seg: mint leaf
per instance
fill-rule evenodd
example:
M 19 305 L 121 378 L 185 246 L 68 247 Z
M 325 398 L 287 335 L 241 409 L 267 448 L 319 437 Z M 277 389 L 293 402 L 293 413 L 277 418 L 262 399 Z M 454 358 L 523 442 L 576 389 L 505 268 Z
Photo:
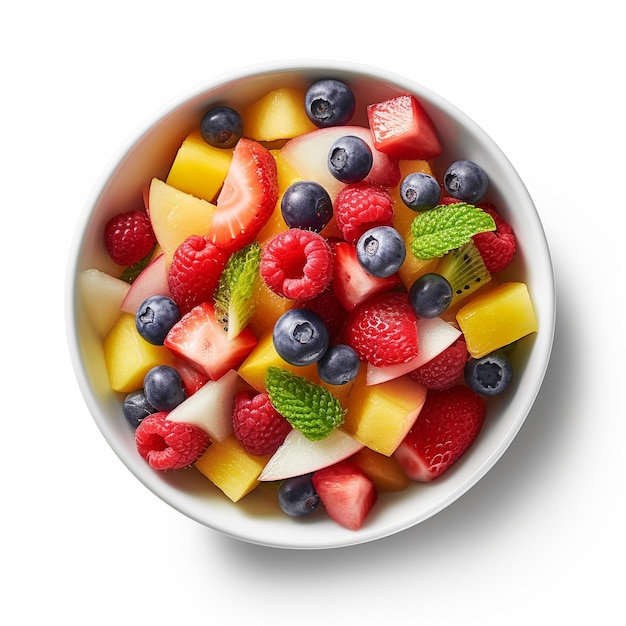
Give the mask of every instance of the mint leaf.
M 482 232 L 492 231 L 496 229 L 494 220 L 488 213 L 473 205 L 460 202 L 455 204 L 445 205 L 440 205 L 431 210 L 422 212 L 416 216 L 411 225 L 411 233 L 413 238 L 409 245 L 412 252 L 416 257 L 425 260 L 442 256 L 448 252 L 466 243 L 475 235 Z
M 217 319 L 223 322 L 227 328 L 229 340 L 233 339 L 243 330 L 254 314 L 254 299 L 255 287 L 259 274 L 260 259 L 261 253 L 258 242 L 252 242 L 231 255 L 222 273 L 214 296 L 215 312 Z
M 283 368 L 271 366 L 266 371 L 265 385 L 271 402 L 274 407 L 293 427 L 297 429 L 308 439 L 314 441 L 324 439 L 338 426 L 342 424 L 345 418 L 345 411 L 338 400 L 325 388 L 310 381 L 306 378 L 293 373 Z

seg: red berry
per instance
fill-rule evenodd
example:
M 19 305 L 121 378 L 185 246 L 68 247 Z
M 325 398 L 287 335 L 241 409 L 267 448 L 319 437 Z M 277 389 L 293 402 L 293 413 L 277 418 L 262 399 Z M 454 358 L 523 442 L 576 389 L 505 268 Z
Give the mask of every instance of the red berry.
M 366 182 L 361 182 L 354 184 L 348 185 L 341 190 L 335 200 L 333 209 L 336 223 L 344 239 L 350 243 L 355 243 L 364 232 L 373 227 L 382 225 L 391 226 L 393 218 L 393 202 L 391 196 L 387 190 L 374 184 Z
M 119 265 L 128 266 L 138 262 L 150 253 L 156 243 L 156 239 L 147 213 L 140 210 L 133 210 L 113 216 L 106 225 L 104 232 L 105 244 L 108 252 L 113 261 Z
M 426 388 L 439 390 L 448 389 L 454 386 L 458 381 L 463 372 L 468 356 L 465 340 L 461 338 L 425 364 L 410 373 L 411 378 L 425 386 Z
M 288 421 L 276 411 L 271 402 L 267 393 L 257 393 L 246 391 L 241 391 L 235 396 L 233 415 L 233 427 L 235 435 L 246 451 L 255 456 L 263 456 L 273 454 L 283 442 L 292 428 Z
M 344 330 L 344 342 L 354 349 L 360 359 L 376 366 L 382 366 L 405 363 L 416 357 L 418 350 L 418 329 L 416 316 L 407 294 L 402 292 L 387 292 L 378 297 L 368 301 L 353 312 L 346 322 Z
M 492 216 L 496 225 L 496 231 L 480 233 L 474 236 L 473 240 L 480 253 L 487 270 L 491 273 L 495 273 L 501 271 L 511 262 L 516 250 L 516 241 L 511 227 L 496 211 L 494 206 L 488 203 L 477 205 Z
M 344 308 L 332 289 L 328 287 L 318 295 L 300 305 L 301 307 L 312 311 L 321 317 L 324 322 L 329 333 L 331 340 L 339 335 L 347 318 L 347 312 Z
M 135 440 L 138 452 L 149 464 L 154 470 L 180 469 L 193 463 L 204 453 L 210 442 L 208 435 L 200 428 L 191 424 L 173 422 L 168 420 L 166 412 L 158 412 L 144 418 L 135 431 Z
M 275 234 L 267 243 L 261 255 L 260 273 L 267 286 L 280 296 L 300 301 L 307 301 L 319 295 L 329 284 L 332 276 L 333 258 L 332 250 L 325 238 L 315 232 L 295 228 Z
M 177 304 L 183 315 L 196 306 L 212 299 L 220 277 L 229 257 L 229 253 L 215 245 L 205 237 L 193 235 L 187 238 L 175 251 L 168 272 L 168 283 L 172 298 Z

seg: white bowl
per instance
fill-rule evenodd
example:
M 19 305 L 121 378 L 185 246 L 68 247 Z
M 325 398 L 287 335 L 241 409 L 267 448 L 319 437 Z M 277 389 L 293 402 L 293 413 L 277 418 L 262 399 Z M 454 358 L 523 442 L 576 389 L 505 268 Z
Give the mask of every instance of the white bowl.
M 555 287 L 549 249 L 537 211 L 522 181 L 502 151 L 479 127 L 454 106 L 416 82 L 383 70 L 346 63 L 326 64 L 306 63 L 253 68 L 210 81 L 177 99 L 136 133 L 107 168 L 86 206 L 78 224 L 69 259 L 67 282 L 67 330 L 71 355 L 78 382 L 92 416 L 110 446 L 135 477 L 160 498 L 190 518 L 223 534 L 257 544 L 282 548 L 311 549 L 341 547 L 375 540 L 401 531 L 426 520 L 458 499 L 490 470 L 512 442 L 529 413 L 544 378 L 551 351 L 555 320 Z M 444 152 L 436 161 L 443 168 L 461 157 L 479 162 L 491 179 L 487 199 L 494 201 L 517 235 L 518 252 L 506 275 L 527 282 L 539 321 L 539 332 L 522 340 L 515 352 L 515 381 L 505 395 L 491 402 L 484 428 L 468 452 L 445 474 L 429 484 L 412 484 L 407 490 L 393 494 L 382 494 L 361 530 L 346 530 L 323 515 L 295 519 L 286 516 L 260 494 L 253 492 L 235 505 L 195 469 L 161 473 L 152 470 L 136 451 L 132 431 L 121 413 L 122 397 L 110 390 L 100 342 L 91 332 L 85 319 L 77 289 L 79 275 L 85 269 L 94 267 L 106 271 L 110 266 L 102 241 L 103 227 L 110 217 L 132 203 L 141 189 L 155 176 L 164 179 L 183 138 L 195 127 L 208 107 L 228 96 L 230 102 L 248 103 L 282 85 L 305 84 L 328 76 L 348 81 L 357 96 L 357 113 L 352 123 L 366 125 L 365 105 L 402 93 L 413 93 L 427 110 L 438 129 Z

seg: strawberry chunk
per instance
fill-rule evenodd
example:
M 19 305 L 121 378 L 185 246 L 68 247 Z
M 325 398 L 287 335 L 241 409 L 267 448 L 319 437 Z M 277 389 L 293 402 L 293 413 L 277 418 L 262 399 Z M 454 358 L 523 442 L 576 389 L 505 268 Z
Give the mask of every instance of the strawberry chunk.
M 382 152 L 398 159 L 431 159 L 440 155 L 442 150 L 436 129 L 426 111 L 412 94 L 402 95 L 368 106 L 367 113 L 370 128 L 373 134 L 375 147 Z
M 342 526 L 350 530 L 357 530 L 361 528 L 368 514 L 377 500 L 377 492 L 373 482 L 356 464 L 349 460 L 344 460 L 315 472 L 312 477 L 313 485 L 329 517 Z
M 221 191 L 216 202 L 217 206 L 208 235 L 209 240 L 224 249 L 232 252 L 253 241 L 258 233 L 268 220 L 275 207 L 278 196 L 277 166 L 271 153 L 259 143 L 242 137 L 237 143 L 229 169 Z

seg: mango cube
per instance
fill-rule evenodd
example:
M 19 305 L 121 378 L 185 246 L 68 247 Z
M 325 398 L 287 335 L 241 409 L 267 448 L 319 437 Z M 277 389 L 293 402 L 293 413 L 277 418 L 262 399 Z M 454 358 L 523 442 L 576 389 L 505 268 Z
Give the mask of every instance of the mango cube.
M 232 160 L 232 149 L 216 148 L 206 143 L 201 136 L 200 131 L 196 129 L 190 133 L 182 143 L 178 151 L 165 182 L 179 190 L 213 203 L 222 186 Z
M 366 377 L 358 377 L 349 396 L 346 418 L 343 428 L 360 442 L 375 451 L 389 457 L 404 438 L 420 412 L 426 398 L 426 388 L 406 375 L 375 385 L 366 385 Z
M 378 492 L 383 492 L 400 491 L 406 488 L 410 484 L 410 480 L 394 456 L 386 456 L 374 451 L 367 447 L 363 447 L 349 459 L 362 469 L 375 485 Z
M 248 453 L 239 442 L 233 434 L 221 442 L 216 441 L 212 442 L 208 449 L 195 463 L 195 467 L 212 482 L 229 498 L 234 502 L 238 501 L 254 489 L 259 484 L 258 477 L 271 456 L 255 456 Z
M 506 282 L 476 296 L 458 311 L 456 318 L 459 326 L 464 335 L 468 351 L 473 358 L 480 358 L 521 338 L 538 330 L 538 322 L 526 283 L 520 282 Z
M 119 319 L 105 338 L 103 342 L 104 355 L 112 391 L 128 393 L 141 388 L 146 374 L 152 367 L 159 365 L 173 365 L 174 358 L 171 352 L 165 347 L 152 345 L 143 339 L 137 332 L 134 315 L 125 312 Z

